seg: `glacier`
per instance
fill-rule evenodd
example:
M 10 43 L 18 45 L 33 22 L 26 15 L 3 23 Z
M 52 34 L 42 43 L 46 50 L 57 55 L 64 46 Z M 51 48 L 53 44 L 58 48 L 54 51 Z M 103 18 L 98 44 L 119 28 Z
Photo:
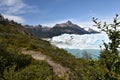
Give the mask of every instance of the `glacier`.
M 63 34 L 59 36 L 56 36 L 50 39 L 51 44 L 57 46 L 57 47 L 67 49 L 65 48 L 72 49 L 81 49 L 79 50 L 88 49 L 100 49 L 100 45 L 103 49 L 104 46 L 103 45 L 104 42 L 107 43 L 110 41 L 108 37 L 105 33 L 99 33 L 97 34 L 86 34 L 82 35 L 72 34 Z
M 72 34 L 61 34 L 63 35 L 53 37 L 48 39 L 43 39 L 49 41 L 52 45 L 56 46 L 65 50 L 69 53 L 73 55 L 78 58 L 81 57 L 83 57 L 84 52 L 86 51 L 92 58 L 97 59 L 99 56 L 101 49 L 105 48 L 104 47 L 103 45 L 104 41 L 106 43 L 110 42 L 109 38 L 108 38 L 107 34 L 106 34 L 102 32 L 103 33 L 93 34 L 86 34 L 82 35 Z

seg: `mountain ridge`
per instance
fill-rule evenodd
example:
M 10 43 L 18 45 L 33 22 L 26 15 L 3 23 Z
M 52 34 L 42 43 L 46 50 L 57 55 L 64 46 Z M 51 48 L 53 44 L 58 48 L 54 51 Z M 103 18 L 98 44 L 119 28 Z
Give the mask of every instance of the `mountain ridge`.
M 87 31 L 83 28 L 79 26 L 78 25 L 73 23 L 69 20 L 67 22 L 63 23 L 61 23 L 57 24 L 50 28 L 51 27 L 43 27 L 42 25 L 34 26 L 30 27 L 32 26 L 29 27 L 29 25 L 25 26 L 34 36 L 41 38 L 50 38 L 56 36 L 58 36 L 65 33 L 70 34 L 81 34 L 79 35 L 85 34 L 98 33 L 100 33 L 92 29 L 89 29 L 89 31 Z

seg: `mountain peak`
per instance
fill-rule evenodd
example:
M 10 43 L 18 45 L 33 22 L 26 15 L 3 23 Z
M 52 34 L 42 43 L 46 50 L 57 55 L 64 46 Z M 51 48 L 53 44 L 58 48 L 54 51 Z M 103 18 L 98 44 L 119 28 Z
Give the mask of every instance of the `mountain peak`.
M 69 20 L 65 23 L 70 24 L 71 24 L 73 23 Z

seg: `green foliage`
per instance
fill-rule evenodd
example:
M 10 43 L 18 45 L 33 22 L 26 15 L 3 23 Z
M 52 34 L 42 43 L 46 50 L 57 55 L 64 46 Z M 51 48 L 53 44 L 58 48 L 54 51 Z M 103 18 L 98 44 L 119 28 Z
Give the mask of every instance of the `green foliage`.
M 31 56 L 27 55 L 24 55 L 20 53 L 16 53 L 16 51 L 14 52 L 7 52 L 6 48 L 7 49 L 8 48 L 3 47 L 5 48 L 0 47 L 0 79 L 3 80 L 63 80 L 59 78 L 58 78 L 53 71 L 51 67 L 52 66 L 49 66 L 47 62 L 41 61 L 37 61 L 33 60 Z
M 94 26 L 96 26 L 107 34 L 110 40 L 110 42 L 108 44 L 104 43 L 104 46 L 105 48 L 102 52 L 100 56 L 100 61 L 101 65 L 104 65 L 104 67 L 106 70 L 104 76 L 105 80 L 119 80 L 120 78 L 120 70 L 118 70 L 120 66 L 120 61 L 119 57 L 120 58 L 118 50 L 120 43 L 120 29 L 119 31 L 120 26 L 120 22 L 118 20 L 118 16 L 117 14 L 113 21 L 113 24 L 106 24 L 108 23 L 104 22 L 103 26 L 102 23 L 97 21 L 97 19 L 93 18 L 94 23 L 97 24 Z
M 54 76 L 54 71 L 53 73 L 52 69 L 46 62 L 42 61 L 34 61 L 31 65 L 25 68 L 19 72 L 16 73 L 15 76 L 14 80 L 19 80 L 17 79 L 22 80 L 62 80 L 59 78 L 55 75 Z
M 43 41 L 43 40 L 32 37 L 28 31 L 22 26 L 21 25 L 16 23 L 12 21 L 8 21 L 3 18 L 3 21 L 0 21 L 0 80 L 61 80 L 53 71 L 51 66 L 49 66 L 47 62 L 41 61 L 37 61 L 33 60 L 31 56 L 29 55 L 27 55 L 21 54 L 21 49 L 26 48 L 32 50 L 36 50 L 43 51 L 43 55 L 46 46 L 51 47 L 49 43 L 47 41 Z

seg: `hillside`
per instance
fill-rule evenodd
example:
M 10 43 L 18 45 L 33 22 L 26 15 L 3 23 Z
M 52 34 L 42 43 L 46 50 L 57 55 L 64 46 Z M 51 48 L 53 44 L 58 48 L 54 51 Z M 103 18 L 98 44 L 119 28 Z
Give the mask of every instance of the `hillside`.
M 36 27 L 32 26 L 32 27 L 28 25 L 25 26 L 27 30 L 28 29 L 34 36 L 41 38 L 50 38 L 56 36 L 58 36 L 65 33 L 70 34 L 81 34 L 79 35 L 85 34 L 98 33 L 98 32 L 92 29 L 90 29 L 87 31 L 83 28 L 81 28 L 81 27 L 77 25 L 72 23 L 72 22 L 68 20 L 66 23 L 63 23 L 57 24 L 51 28 L 47 27 L 43 27 L 42 25 L 34 26 Z
M 86 60 L 81 59 L 77 59 L 72 55 L 68 53 L 64 50 L 51 45 L 49 42 L 36 38 L 29 33 L 23 26 L 13 21 L 8 21 L 10 20 L 4 19 L 1 15 L 0 20 L 0 60 L 0 80 L 74 80 L 82 79 L 82 73 L 81 75 L 82 70 L 78 70 L 79 68 L 83 69 L 82 66 L 84 65 L 88 65 Z M 44 60 L 41 60 L 31 55 L 30 53 L 26 54 L 22 54 L 24 49 L 28 51 L 36 52 L 36 50 L 39 56 L 41 54 L 48 57 Z M 65 71 L 65 69 L 69 69 L 69 71 Z M 61 68 L 60 70 L 57 68 Z M 80 63 L 78 62 L 81 61 Z M 85 64 L 84 62 L 85 60 Z M 79 72 L 79 76 L 78 74 Z M 79 66 L 81 67 L 78 67 Z
M 49 46 L 52 50 L 52 46 L 47 42 L 39 39 L 34 38 L 24 27 L 17 23 L 13 21 L 8 21 L 10 20 L 4 19 L 1 15 L 0 20 L 1 18 L 0 23 L 0 56 L 0 80 L 37 80 L 51 80 L 51 79 L 55 80 L 59 80 L 63 79 L 60 77 L 54 72 L 53 67 L 54 66 L 49 65 L 47 61 L 43 60 L 40 60 L 32 58 L 33 56 L 21 54 L 23 53 L 22 51 L 23 49 L 35 51 L 37 50 L 38 52 L 46 55 L 47 57 L 47 52 L 45 48 L 47 48 L 44 46 L 48 46 L 49 49 Z
M 114 68 L 110 68 L 109 66 L 113 66 L 111 60 L 117 59 L 116 58 L 116 56 L 111 53 L 110 50 L 104 50 L 103 49 L 102 54 L 100 54 L 100 58 L 97 60 L 93 60 L 86 52 L 83 54 L 83 58 L 77 58 L 74 56 L 68 53 L 65 50 L 57 48 L 56 46 L 52 45 L 48 42 L 40 39 L 33 35 L 28 30 L 18 23 L 5 19 L 0 15 L 0 80 L 118 80 L 120 79 L 119 68 L 119 63 L 120 58 L 119 57 L 117 58 L 118 60 L 116 64 L 114 64 Z M 109 75 L 108 69 L 112 69 L 114 71 L 109 73 L 113 73 L 111 74 Z M 104 44 L 107 49 L 108 47 L 106 43 L 105 42 Z M 110 75 L 111 75 L 113 76 L 111 77 Z

